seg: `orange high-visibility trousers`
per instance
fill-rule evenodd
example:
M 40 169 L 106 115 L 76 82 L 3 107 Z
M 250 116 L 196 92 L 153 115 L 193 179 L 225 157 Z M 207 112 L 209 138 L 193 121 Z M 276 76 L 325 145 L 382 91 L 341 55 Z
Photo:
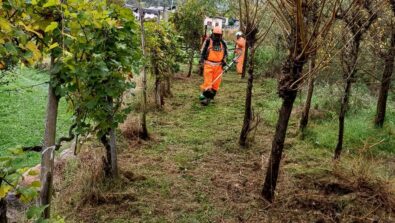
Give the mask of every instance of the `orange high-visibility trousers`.
M 241 75 L 243 71 L 244 61 L 244 52 L 243 50 L 243 55 L 238 58 L 236 68 L 238 74 Z
M 244 63 L 245 54 L 246 40 L 242 37 L 240 37 L 236 42 L 237 47 L 236 50 L 236 54 L 241 56 L 237 59 L 237 63 L 236 67 L 237 73 L 241 75 L 243 71 L 243 67 Z
M 218 91 L 219 88 L 222 81 L 222 77 L 218 78 L 213 84 L 213 82 L 222 72 L 223 70 L 222 65 L 216 65 L 204 63 L 204 82 L 200 87 L 202 91 L 205 91 L 211 89 Z

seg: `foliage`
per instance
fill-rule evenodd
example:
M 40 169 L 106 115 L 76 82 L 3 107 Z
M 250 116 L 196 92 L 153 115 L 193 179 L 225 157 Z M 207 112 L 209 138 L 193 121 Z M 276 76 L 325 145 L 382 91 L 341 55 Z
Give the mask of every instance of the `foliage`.
M 280 50 L 276 47 L 263 45 L 263 46 L 258 47 L 255 51 L 254 59 L 254 63 L 256 67 L 255 71 L 258 75 L 262 75 L 266 77 L 275 77 L 276 73 L 280 70 L 281 66 L 281 62 L 284 58 L 285 56 L 284 52 Z
M 209 4 L 205 4 L 205 1 L 193 0 L 189 0 L 182 5 L 173 16 L 171 20 L 174 24 L 177 31 L 183 38 L 183 40 L 187 47 L 193 50 L 199 50 L 201 43 L 201 37 L 203 36 L 204 32 L 203 26 L 204 22 L 205 15 L 209 12 Z
M 78 124 L 77 132 L 84 134 L 93 132 L 97 133 L 99 137 L 107 132 L 109 128 L 113 127 L 123 120 L 127 110 L 121 109 L 123 92 L 135 85 L 127 81 L 132 74 L 133 69 L 139 60 L 140 53 L 137 49 L 138 43 L 137 36 L 134 31 L 137 27 L 133 15 L 130 10 L 123 8 L 114 4 L 109 6 L 105 5 L 105 1 L 100 1 L 95 5 L 75 1 L 68 4 L 69 9 L 65 13 L 64 29 L 70 31 L 62 35 L 61 60 L 56 60 L 53 71 L 56 75 L 56 79 L 52 82 L 60 81 L 58 91 L 61 96 L 65 96 L 74 109 L 75 120 Z
M 28 14 L 26 14 L 26 1 L 10 0 L 8 1 L 0 1 L 0 70 L 11 68 L 20 62 L 23 62 L 30 65 L 41 59 L 42 55 L 37 44 L 37 42 L 32 39 L 32 36 L 43 36 L 34 30 L 33 26 L 29 23 L 30 18 Z
M 163 22 L 159 24 L 155 22 L 150 22 L 146 24 L 146 35 L 147 33 L 146 44 L 147 52 L 150 58 L 150 66 L 152 73 L 156 73 L 153 71 L 156 69 L 158 74 L 162 77 L 169 76 L 179 70 L 179 66 L 178 62 L 180 58 L 181 53 L 180 44 L 180 36 L 177 35 L 172 24 Z
M 22 179 L 22 174 L 28 170 L 25 168 L 19 168 L 15 166 L 17 162 L 24 157 L 22 149 L 18 148 L 10 149 L 10 154 L 12 155 L 6 156 L 0 156 L 0 199 L 4 199 L 10 191 L 15 190 L 15 196 L 19 198 L 21 201 L 26 203 L 32 201 L 37 195 L 37 190 L 41 185 L 39 181 L 35 181 L 26 187 L 18 186 L 18 184 Z M 34 171 L 29 171 L 27 175 L 33 176 L 39 174 Z
M 27 210 L 26 215 L 27 219 L 36 223 L 64 223 L 66 222 L 65 219 L 59 216 L 54 217 L 50 219 L 44 219 L 42 216 L 42 214 L 47 206 L 32 206 Z
M 126 89 L 133 87 L 127 80 L 139 59 L 138 42 L 134 31 L 137 27 L 134 21 L 134 17 L 131 11 L 116 4 L 109 5 L 104 0 L 99 0 L 92 4 L 86 1 L 71 0 L 66 2 L 50 0 L 34 0 L 26 3 L 18 1 L 9 1 L 2 3 L 1 7 L 3 8 L 0 19 L 2 25 L 0 38 L 0 52 L 2 56 L 1 62 L 3 67 L 17 63 L 21 53 L 24 59 L 31 64 L 41 59 L 43 53 L 50 53 L 54 64 L 50 72 L 52 86 L 56 88 L 57 97 L 66 97 L 74 110 L 75 120 L 78 124 L 77 132 L 82 133 L 95 132 L 101 134 L 114 124 L 113 120 L 109 121 L 109 114 L 114 114 L 120 109 L 122 101 L 121 96 Z M 117 115 L 114 123 L 120 122 L 125 115 Z
M 123 109 L 122 98 L 124 91 L 134 86 L 128 80 L 134 67 L 139 60 L 138 41 L 134 31 L 137 27 L 131 11 L 116 4 L 109 5 L 104 1 L 97 1 L 93 4 L 87 1 L 72 0 L 63 2 L 54 0 L 34 0 L 30 1 L 14 1 L 0 2 L 1 13 L 0 22 L 1 26 L 0 35 L 0 59 L 1 69 L 7 68 L 20 62 L 31 65 L 42 59 L 43 54 L 51 54 L 50 84 L 56 89 L 57 98 L 66 97 L 70 106 L 74 111 L 74 120 L 77 125 L 77 132 L 81 134 L 96 133 L 100 137 L 105 134 L 125 118 L 127 109 Z M 2 157 L 1 198 L 5 196 L 12 187 L 16 188 L 22 200 L 27 201 L 35 196 L 37 192 L 33 189 L 16 187 L 20 170 L 15 168 L 17 155 Z M 33 186 L 39 186 L 36 181 Z
M 19 62 L 22 54 L 22 61 L 32 64 L 41 59 L 43 54 L 50 53 L 53 63 L 50 72 L 50 84 L 55 88 L 58 97 L 66 97 L 74 111 L 75 121 L 78 125 L 77 130 L 80 133 L 96 132 L 100 135 L 112 126 L 121 121 L 125 117 L 125 113 L 117 113 L 121 109 L 123 91 L 134 86 L 126 80 L 130 77 L 133 68 L 139 60 L 138 41 L 134 31 L 137 27 L 134 21 L 134 17 L 131 11 L 116 4 L 109 5 L 103 0 L 99 0 L 92 4 L 86 1 L 71 0 L 66 2 L 51 0 L 34 0 L 32 1 L 11 1 L 1 2 L 1 18 L 0 43 L 1 63 L 4 68 Z M 116 114 L 115 119 L 110 117 Z

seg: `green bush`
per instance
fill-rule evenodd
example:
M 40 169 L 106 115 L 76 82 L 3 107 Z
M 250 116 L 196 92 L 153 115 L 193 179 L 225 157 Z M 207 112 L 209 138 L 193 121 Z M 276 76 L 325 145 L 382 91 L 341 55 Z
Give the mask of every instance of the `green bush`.
M 272 46 L 263 46 L 256 49 L 254 58 L 255 66 L 255 73 L 257 76 L 274 77 L 276 76 L 276 73 L 280 71 L 282 62 L 285 55 L 282 51 L 280 51 L 274 47 Z

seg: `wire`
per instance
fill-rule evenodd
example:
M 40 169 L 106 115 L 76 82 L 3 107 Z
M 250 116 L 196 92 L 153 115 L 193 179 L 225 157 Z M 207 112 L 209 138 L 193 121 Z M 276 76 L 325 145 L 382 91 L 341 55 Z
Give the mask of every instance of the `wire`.
M 44 82 L 28 86 L 26 86 L 16 89 L 11 89 L 0 91 L 0 93 L 11 92 L 18 92 L 26 89 L 30 89 L 35 87 L 47 84 L 49 84 L 49 81 L 45 81 L 47 82 Z

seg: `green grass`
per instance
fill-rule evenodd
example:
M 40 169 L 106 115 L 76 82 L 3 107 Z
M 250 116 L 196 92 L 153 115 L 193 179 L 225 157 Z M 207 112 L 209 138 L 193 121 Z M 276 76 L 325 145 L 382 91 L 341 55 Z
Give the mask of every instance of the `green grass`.
M 374 147 L 374 152 L 383 153 L 395 154 L 395 107 L 390 95 L 388 103 L 385 125 L 382 129 L 375 127 L 373 121 L 375 116 L 376 102 L 376 97 L 372 96 L 370 91 L 363 84 L 359 83 L 354 86 L 350 102 L 349 110 L 346 117 L 345 126 L 344 145 L 345 151 L 351 152 L 366 145 L 370 145 L 381 142 Z M 334 88 L 333 86 L 321 85 L 317 85 L 313 96 L 312 107 L 316 107 L 325 113 L 325 117 L 321 119 L 310 120 L 306 135 L 306 139 L 309 144 L 314 147 L 330 150 L 334 149 L 337 144 L 339 103 L 341 95 L 341 89 Z M 277 82 L 273 79 L 264 79 L 256 83 L 256 87 L 264 89 L 264 94 L 262 100 L 258 100 L 256 95 L 254 99 L 256 106 L 261 112 L 263 118 L 266 124 L 274 127 L 278 117 L 277 110 L 281 107 L 281 102 L 276 93 Z M 303 91 L 296 100 L 294 107 L 303 106 L 307 94 Z M 292 115 L 290 123 L 298 127 L 298 118 Z
M 7 149 L 22 146 L 32 146 L 41 145 L 44 133 L 45 119 L 45 115 L 47 100 L 47 92 L 48 84 L 38 85 L 45 82 L 49 79 L 46 73 L 35 70 L 24 68 L 20 69 L 16 69 L 9 85 L 4 86 L 0 86 L 0 156 L 8 153 Z M 66 110 L 66 102 L 61 100 L 59 108 L 59 112 L 57 130 L 57 136 L 66 135 L 70 121 L 71 116 Z M 29 152 L 20 161 L 19 166 L 31 166 L 39 163 L 39 153 Z M 39 86 L 30 87 L 34 85 Z
M 394 125 L 387 125 L 382 129 L 375 128 L 371 118 L 375 116 L 373 111 L 366 110 L 354 115 L 348 115 L 345 124 L 345 142 L 344 147 L 346 151 L 350 151 L 361 148 L 365 145 L 371 145 L 376 143 L 380 143 L 374 148 L 382 152 L 395 153 L 395 132 Z M 316 146 L 322 148 L 327 148 L 331 149 L 335 148 L 337 140 L 337 130 L 338 126 L 336 120 L 331 120 L 320 123 L 313 123 L 306 134 L 309 141 Z M 391 123 L 391 120 L 386 121 Z
M 373 153 L 383 153 L 395 154 L 395 108 L 393 102 L 389 98 L 384 128 L 381 129 L 374 126 L 374 119 L 376 110 L 376 102 L 377 98 L 373 96 L 366 86 L 361 83 L 359 83 L 354 86 L 350 101 L 349 110 L 347 114 L 345 122 L 344 149 L 347 152 L 353 152 L 358 149 L 378 143 L 380 143 L 372 148 Z M 338 128 L 338 115 L 340 96 L 341 93 L 339 89 L 330 89 L 330 86 L 317 86 L 313 100 L 313 105 L 323 110 L 326 114 L 326 118 L 319 120 L 315 120 L 311 121 L 306 135 L 309 142 L 313 145 L 320 148 L 324 148 L 332 150 L 335 148 L 337 142 Z M 305 101 L 303 96 L 301 102 Z
M 206 107 L 200 106 L 198 98 L 201 78 L 196 76 L 186 79 L 174 80 L 172 90 L 174 97 L 166 99 L 164 111 L 149 111 L 147 121 L 152 140 L 136 144 L 132 141 L 130 146 L 125 146 L 119 156 L 120 169 L 133 172 L 137 176 L 144 176 L 144 179 L 128 183 L 118 190 L 110 192 L 121 193 L 132 190 L 138 201 L 125 203 L 119 208 L 114 206 L 82 207 L 89 216 L 76 213 L 70 217 L 70 222 L 87 222 L 96 218 L 106 222 L 220 222 L 239 222 L 241 217 L 247 219 L 252 216 L 251 222 L 263 222 L 266 217 L 258 197 L 262 181 L 281 102 L 277 94 L 277 81 L 273 79 L 257 79 L 254 86 L 253 101 L 255 114 L 259 114 L 262 119 L 251 147 L 240 149 L 237 143 L 243 121 L 246 80 L 241 80 L 235 73 L 229 72 L 225 77 L 214 103 Z M 318 104 L 319 109 L 327 113 L 326 118 L 310 120 L 305 140 L 297 138 L 298 117 L 293 114 L 290 123 L 286 141 L 278 192 L 280 197 L 285 195 L 284 184 L 292 181 L 287 178 L 303 175 L 315 176 L 328 174 L 332 165 L 332 156 L 337 137 L 337 104 L 339 99 L 335 90 L 326 85 L 317 85 L 313 105 Z M 377 129 L 373 127 L 372 121 L 374 117 L 375 97 L 366 93 L 363 87 L 356 86 L 351 102 L 351 108 L 346 122 L 345 151 L 352 151 L 341 158 L 357 157 L 353 152 L 363 147 L 365 142 L 372 144 L 385 139 L 382 143 L 373 148 L 372 152 L 378 156 L 383 155 L 387 157 L 395 153 L 394 142 L 394 109 L 391 105 L 388 110 L 388 118 L 384 129 Z M 139 214 L 130 217 L 126 214 L 129 207 L 138 210 Z M 304 93 L 295 102 L 295 110 L 304 102 Z M 73 213 L 74 207 L 65 207 L 64 213 Z M 304 215 L 305 210 L 289 210 Z M 132 121 L 138 114 L 132 113 Z M 332 89 L 335 93 L 328 97 Z M 241 186 L 246 179 L 246 186 Z M 239 191 L 234 188 L 244 188 Z M 61 197 L 59 202 L 64 203 Z

